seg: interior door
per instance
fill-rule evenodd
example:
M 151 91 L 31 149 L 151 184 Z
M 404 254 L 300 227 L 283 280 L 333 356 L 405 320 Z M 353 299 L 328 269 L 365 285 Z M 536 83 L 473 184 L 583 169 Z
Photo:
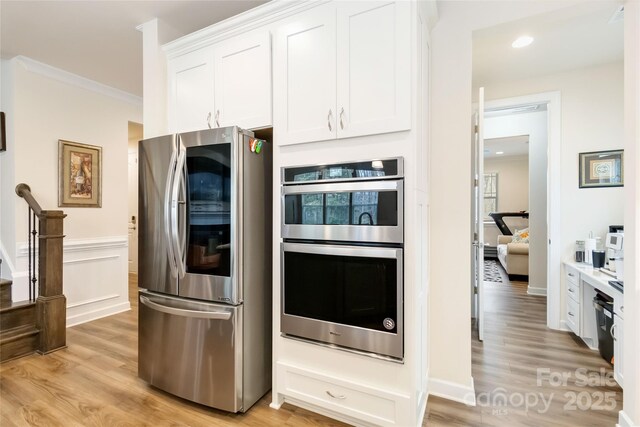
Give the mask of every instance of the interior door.
M 129 246 L 128 247 L 128 271 L 131 273 L 138 273 L 138 223 L 138 156 L 137 151 L 128 151 L 128 178 L 129 192 L 128 190 L 129 200 L 128 204 L 129 210 L 128 237 Z
M 484 338 L 484 229 L 483 225 L 484 213 L 484 150 L 483 127 L 484 105 L 484 88 L 479 88 L 478 110 L 475 117 L 474 136 L 474 175 L 473 179 L 474 209 L 474 222 L 473 257 L 474 262 L 476 305 L 478 337 L 481 342 Z

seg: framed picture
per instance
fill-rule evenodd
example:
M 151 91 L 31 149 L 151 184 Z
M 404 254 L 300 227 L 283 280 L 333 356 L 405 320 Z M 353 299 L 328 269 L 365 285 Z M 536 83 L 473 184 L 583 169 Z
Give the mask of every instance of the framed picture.
M 4 112 L 0 112 L 0 151 L 6 151 L 6 135 L 5 118 L 5 114 Z
M 59 184 L 58 205 L 72 207 L 101 207 L 102 147 L 61 140 L 59 140 Z
M 609 151 L 589 152 L 579 154 L 579 188 L 614 187 L 619 187 L 624 185 L 623 150 L 613 150 Z

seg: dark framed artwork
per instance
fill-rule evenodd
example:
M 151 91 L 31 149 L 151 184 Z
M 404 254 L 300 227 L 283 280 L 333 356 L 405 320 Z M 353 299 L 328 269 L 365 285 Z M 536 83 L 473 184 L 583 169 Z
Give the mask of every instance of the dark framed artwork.
M 616 187 L 620 187 L 624 185 L 624 150 L 608 150 L 610 151 L 587 152 L 579 154 L 579 188 Z
M 60 207 L 66 206 L 73 207 L 101 207 L 102 147 L 61 140 L 59 140 L 59 192 L 58 203 Z
M 5 114 L 4 112 L 0 112 L 0 151 L 6 151 L 6 131 L 5 118 Z

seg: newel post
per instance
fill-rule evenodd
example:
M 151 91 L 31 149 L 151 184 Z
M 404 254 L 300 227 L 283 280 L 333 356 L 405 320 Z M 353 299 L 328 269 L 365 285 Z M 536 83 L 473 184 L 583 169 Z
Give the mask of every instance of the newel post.
M 40 330 L 39 347 L 38 352 L 42 354 L 48 353 L 66 346 L 66 299 L 63 293 L 63 221 L 66 216 L 63 211 L 51 211 L 43 210 L 39 218 L 39 293 L 36 302 L 36 326 Z

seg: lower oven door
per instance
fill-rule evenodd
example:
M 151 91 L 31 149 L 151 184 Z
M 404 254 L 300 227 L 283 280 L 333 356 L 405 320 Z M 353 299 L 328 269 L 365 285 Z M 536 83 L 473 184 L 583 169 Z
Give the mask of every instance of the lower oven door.
M 403 265 L 402 248 L 291 243 L 286 242 L 281 245 L 282 258 L 281 332 L 286 335 L 313 340 L 397 359 L 403 359 Z

